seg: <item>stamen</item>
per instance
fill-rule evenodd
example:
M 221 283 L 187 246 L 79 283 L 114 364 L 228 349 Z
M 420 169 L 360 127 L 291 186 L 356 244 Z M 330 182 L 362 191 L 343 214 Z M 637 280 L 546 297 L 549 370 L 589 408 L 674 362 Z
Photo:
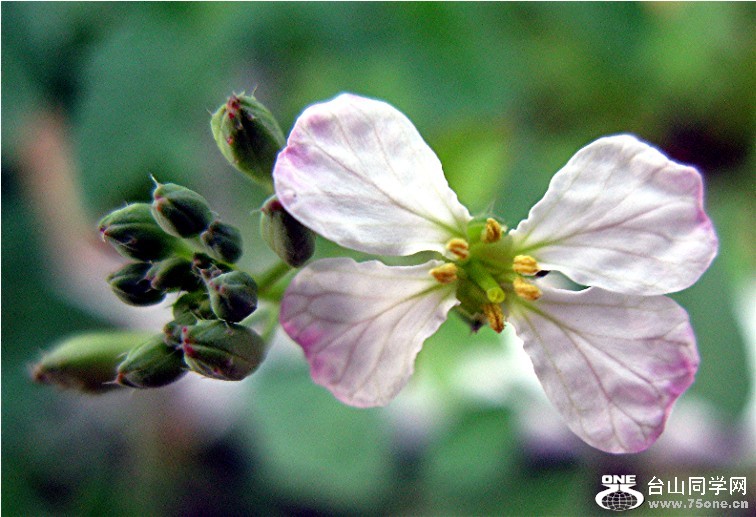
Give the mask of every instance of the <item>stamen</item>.
M 540 270 L 536 261 L 534 258 L 528 255 L 518 255 L 514 257 L 513 268 L 515 272 L 522 275 L 531 276 L 536 274 Z
M 491 303 L 492 304 L 484 304 L 482 307 L 483 312 L 487 319 L 490 326 L 495 332 L 500 333 L 504 330 L 505 322 L 504 315 L 500 305 Z
M 485 227 L 481 233 L 481 241 L 485 243 L 494 243 L 499 241 L 502 237 L 503 231 L 502 225 L 492 218 L 487 218 Z
M 541 290 L 535 285 L 530 283 L 519 277 L 516 277 L 513 283 L 514 290 L 517 295 L 522 298 L 529 301 L 534 301 L 540 298 L 542 294 Z
M 448 284 L 456 281 L 458 277 L 457 275 L 458 269 L 456 265 L 452 263 L 447 263 L 430 270 L 430 274 L 441 284 Z
M 451 238 L 446 244 L 446 249 L 450 251 L 454 255 L 461 260 L 465 260 L 469 258 L 469 245 L 467 241 L 461 238 Z

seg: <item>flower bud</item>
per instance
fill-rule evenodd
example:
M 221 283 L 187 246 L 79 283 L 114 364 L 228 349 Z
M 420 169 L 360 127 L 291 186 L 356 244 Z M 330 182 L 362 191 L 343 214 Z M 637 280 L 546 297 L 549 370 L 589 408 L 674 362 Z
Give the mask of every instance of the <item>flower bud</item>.
M 238 229 L 233 226 L 215 220 L 205 231 L 201 233 L 200 238 L 210 255 L 221 261 L 229 263 L 234 263 L 243 255 L 241 235 Z
M 123 256 L 137 260 L 144 261 L 158 260 L 169 256 L 175 248 L 176 242 L 175 238 L 165 233 L 152 216 L 150 205 L 145 203 L 134 203 L 114 211 L 102 218 L 98 225 L 102 239 L 109 243 Z
M 107 280 L 116 296 L 125 303 L 137 306 L 144 306 L 156 304 L 163 300 L 165 296 L 165 292 L 153 288 L 147 275 L 151 267 L 151 263 L 140 262 L 128 264 L 108 276 Z
M 165 342 L 162 335 L 152 337 L 141 345 L 131 350 L 118 367 L 116 381 L 119 385 L 137 388 L 155 388 L 167 385 L 181 378 L 187 371 L 183 359 L 182 350 L 168 346 Z
M 153 289 L 163 291 L 180 290 L 193 291 L 202 286 L 201 280 L 194 272 L 192 262 L 180 257 L 172 257 L 153 264 L 147 272 L 146 276 L 150 283 Z
M 301 267 L 315 252 L 315 234 L 308 228 L 303 225 L 287 212 L 276 197 L 271 197 L 264 205 L 261 210 L 261 234 L 268 245 L 285 263 L 293 267 Z
M 176 301 L 173 306 L 172 310 L 175 321 L 185 325 L 192 324 L 199 319 L 217 319 L 212 310 L 210 301 L 206 292 L 202 290 L 181 295 Z
M 193 326 L 184 327 L 182 334 L 182 346 L 184 353 L 184 361 L 194 371 L 208 377 L 223 380 L 242 380 L 256 370 L 263 360 L 265 355 L 265 345 L 263 339 L 249 328 L 235 324 L 216 321 L 203 321 Z
M 192 325 L 197 322 L 196 318 L 185 317 L 182 321 L 173 320 L 164 325 L 163 332 L 161 336 L 164 344 L 171 348 L 180 348 L 181 344 L 181 336 L 183 328 L 188 325 Z
M 199 194 L 185 187 L 171 183 L 161 184 L 156 182 L 156 187 L 153 193 L 152 213 L 156 221 L 165 232 L 178 237 L 189 237 L 196 236 L 207 228 L 213 220 L 213 216 L 207 201 Z
M 220 319 L 232 322 L 239 322 L 254 312 L 257 307 L 257 286 L 253 278 L 241 271 L 233 271 L 205 278 L 205 283 L 207 287 L 212 309 L 215 315 Z
M 208 275 L 212 276 L 223 272 L 227 272 L 233 270 L 227 265 L 222 263 L 203 253 L 195 253 L 193 257 L 192 264 L 193 271 L 199 276 L 204 277 Z
M 118 387 L 113 381 L 116 377 L 118 364 L 123 360 L 123 356 L 148 336 L 142 332 L 97 332 L 72 336 L 66 339 L 44 355 L 38 363 L 32 367 L 31 374 L 35 382 L 93 393 L 100 393 Z
M 272 185 L 272 171 L 278 152 L 285 146 L 285 137 L 277 122 L 268 109 L 251 96 L 240 96 L 232 95 L 225 104 L 218 109 L 211 119 L 211 128 L 218 147 L 227 160 L 236 168 L 262 184 Z

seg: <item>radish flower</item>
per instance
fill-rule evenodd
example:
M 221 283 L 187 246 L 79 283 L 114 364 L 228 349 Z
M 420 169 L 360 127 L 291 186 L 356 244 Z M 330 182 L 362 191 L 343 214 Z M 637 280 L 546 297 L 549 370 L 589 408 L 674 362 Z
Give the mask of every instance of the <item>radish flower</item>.
M 509 233 L 495 219 L 475 220 L 448 185 L 437 157 L 405 116 L 387 103 L 345 93 L 328 102 L 312 105 L 299 117 L 273 172 L 277 197 L 290 214 L 324 237 L 347 248 L 383 256 L 407 256 L 423 251 L 436 252 L 436 259 L 412 266 L 389 266 L 375 260 L 360 263 L 348 258 L 321 259 L 300 270 L 288 288 L 281 305 L 281 326 L 303 348 L 313 379 L 347 404 L 363 407 L 386 405 L 409 380 L 423 342 L 438 329 L 453 309 L 477 328 L 488 323 L 497 333 L 510 323 L 523 342 L 546 394 L 574 433 L 589 444 L 607 452 L 637 452 L 650 446 L 662 431 L 672 404 L 692 384 L 699 360 L 687 312 L 664 294 L 688 288 L 703 274 L 717 253 L 717 238 L 702 205 L 702 181 L 696 170 L 669 160 L 657 150 L 627 134 L 602 138 L 581 149 L 553 178 L 545 195 L 531 210 L 527 218 Z M 558 271 L 587 288 L 575 291 L 550 288 L 540 279 L 548 271 Z

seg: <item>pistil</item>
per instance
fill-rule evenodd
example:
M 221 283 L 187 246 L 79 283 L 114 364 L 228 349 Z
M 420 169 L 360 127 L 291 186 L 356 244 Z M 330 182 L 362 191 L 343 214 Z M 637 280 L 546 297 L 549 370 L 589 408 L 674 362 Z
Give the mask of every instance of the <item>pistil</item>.
M 505 294 L 502 288 L 487 269 L 478 262 L 474 260 L 465 265 L 465 270 L 474 283 L 478 285 L 486 294 L 488 300 L 493 303 L 497 304 L 503 302 L 505 298 Z

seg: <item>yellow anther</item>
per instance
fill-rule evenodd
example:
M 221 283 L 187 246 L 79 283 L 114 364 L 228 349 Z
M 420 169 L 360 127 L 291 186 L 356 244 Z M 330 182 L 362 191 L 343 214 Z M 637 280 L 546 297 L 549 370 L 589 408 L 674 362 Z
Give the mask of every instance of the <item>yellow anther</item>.
M 491 218 L 487 218 L 485 227 L 481 233 L 481 241 L 485 243 L 494 243 L 499 241 L 502 237 L 504 229 L 501 224 Z
M 457 280 L 458 276 L 457 275 L 458 269 L 456 265 L 452 263 L 446 263 L 442 265 L 437 267 L 430 270 L 430 274 L 441 284 L 448 284 L 453 282 Z
M 518 255 L 514 257 L 513 266 L 514 271 L 519 274 L 529 276 L 535 275 L 540 269 L 535 259 L 528 255 Z
M 536 285 L 532 284 L 521 278 L 517 276 L 513 283 L 513 287 L 515 292 L 519 297 L 529 301 L 534 301 L 541 297 L 542 292 Z
M 490 326 L 495 332 L 500 333 L 503 331 L 505 324 L 505 320 L 503 312 L 500 305 L 491 303 L 492 304 L 484 304 L 482 307 L 483 312 L 487 319 Z
M 461 238 L 451 238 L 446 244 L 446 249 L 460 260 L 464 260 L 468 259 L 470 254 L 469 249 L 469 245 L 467 241 Z

